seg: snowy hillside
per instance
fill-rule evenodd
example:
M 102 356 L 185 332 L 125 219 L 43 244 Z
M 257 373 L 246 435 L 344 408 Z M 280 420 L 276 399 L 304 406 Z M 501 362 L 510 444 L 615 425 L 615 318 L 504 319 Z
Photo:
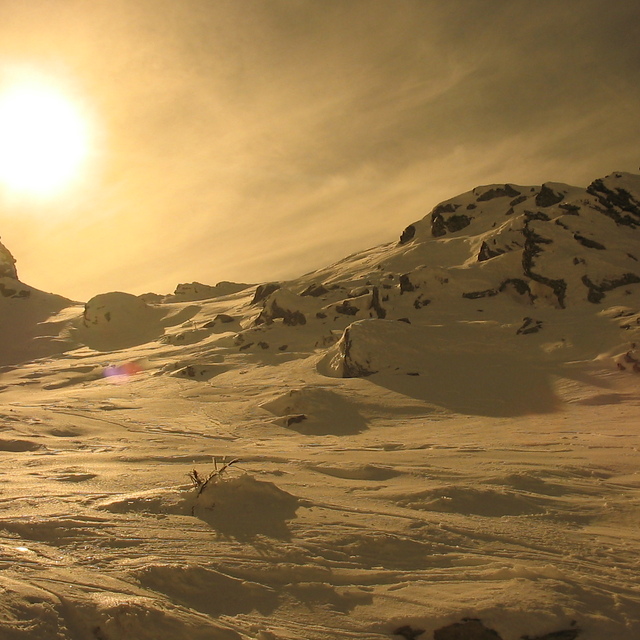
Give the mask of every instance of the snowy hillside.
M 0 538 L 4 559 L 0 583 L 0 637 L 12 640 L 227 640 L 324 640 L 328 639 L 511 640 L 634 640 L 640 636 L 640 474 L 640 395 L 640 176 L 615 173 L 583 189 L 553 182 L 541 186 L 487 185 L 445 201 L 390 242 L 289 282 L 182 284 L 171 295 L 107 292 L 81 305 L 20 283 L 11 254 L 0 245 L 2 309 L 0 447 Z

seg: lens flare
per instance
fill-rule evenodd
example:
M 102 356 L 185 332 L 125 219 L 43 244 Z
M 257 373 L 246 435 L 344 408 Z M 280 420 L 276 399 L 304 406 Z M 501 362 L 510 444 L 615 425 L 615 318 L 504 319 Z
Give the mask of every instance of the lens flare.
M 113 382 L 125 382 L 132 377 L 140 373 L 145 370 L 144 362 L 131 361 L 120 365 L 111 365 L 105 368 L 102 375 Z

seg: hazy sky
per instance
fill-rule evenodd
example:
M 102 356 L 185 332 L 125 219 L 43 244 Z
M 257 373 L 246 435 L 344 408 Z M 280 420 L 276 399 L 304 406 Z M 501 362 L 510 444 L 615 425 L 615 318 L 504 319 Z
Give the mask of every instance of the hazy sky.
M 549 180 L 584 185 L 615 170 L 638 172 L 640 161 L 640 3 L 633 0 L 145 0 L 0 0 L 0 80 L 5 83 L 8 70 L 34 70 L 60 85 L 87 114 L 94 130 L 93 154 L 81 186 L 63 196 L 35 202 L 0 193 L 0 237 L 17 259 L 20 278 L 32 286 L 82 300 L 107 290 L 172 292 L 178 282 L 263 281 L 295 277 L 362 249 L 396 239 L 407 224 L 426 215 L 436 203 L 479 185 L 501 182 L 536 185 Z

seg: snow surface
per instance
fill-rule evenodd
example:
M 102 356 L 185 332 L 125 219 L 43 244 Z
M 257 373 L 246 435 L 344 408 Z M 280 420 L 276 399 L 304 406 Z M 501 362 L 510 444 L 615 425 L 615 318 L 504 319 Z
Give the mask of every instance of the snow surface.
M 172 296 L 105 293 L 82 305 L 36 290 L 8 276 L 1 279 L 0 519 L 0 638 L 12 640 L 238 639 L 283 640 L 433 638 L 435 631 L 474 617 L 505 640 L 531 639 L 634 640 L 640 636 L 640 491 L 638 418 L 640 414 L 640 177 L 617 173 L 595 182 L 586 190 L 555 183 L 534 187 L 489 184 L 447 201 L 403 233 L 400 241 L 365 251 L 299 279 L 258 289 L 230 283 L 181 285 Z

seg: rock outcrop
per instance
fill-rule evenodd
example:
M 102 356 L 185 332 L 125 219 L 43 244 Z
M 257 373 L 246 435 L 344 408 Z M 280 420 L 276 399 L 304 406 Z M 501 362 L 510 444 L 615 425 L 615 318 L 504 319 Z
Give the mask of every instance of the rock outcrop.
M 16 260 L 7 248 L 0 242 L 0 277 L 4 278 L 5 277 L 17 280 L 18 278 L 16 267 Z

